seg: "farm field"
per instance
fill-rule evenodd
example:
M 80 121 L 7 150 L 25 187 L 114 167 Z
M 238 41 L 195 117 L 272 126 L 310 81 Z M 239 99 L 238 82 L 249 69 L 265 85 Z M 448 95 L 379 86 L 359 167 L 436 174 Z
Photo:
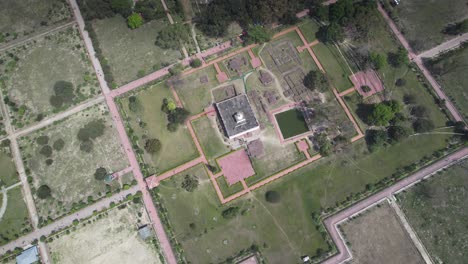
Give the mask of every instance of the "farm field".
M 31 225 L 30 225 L 28 212 L 23 198 L 21 190 L 21 185 L 11 189 L 6 192 L 7 196 L 6 198 L 3 192 L 0 192 L 0 209 L 5 199 L 7 200 L 5 212 L 0 218 L 0 245 L 4 245 L 10 241 L 14 240 L 20 236 L 30 232 L 32 229 Z
M 148 238 L 146 241 L 139 237 L 137 227 L 150 223 L 149 217 L 141 204 L 135 204 L 132 202 L 128 202 L 106 211 L 80 223 L 76 226 L 72 227 L 70 231 L 65 231 L 59 234 L 58 238 L 54 238 L 52 242 L 47 243 L 49 249 L 51 253 L 51 258 L 54 263 L 102 263 L 106 264 L 115 263 L 147 263 L 158 264 L 162 263 L 154 241 L 154 234 L 152 234 L 153 238 Z
M 353 257 L 350 263 L 386 263 L 391 264 L 404 263 L 421 264 L 425 263 L 412 241 L 405 230 L 393 209 L 386 201 L 374 207 L 373 207 L 341 225 L 340 226 L 343 231 L 345 238 L 350 245 Z
M 196 158 L 198 154 L 189 132 L 186 126 L 179 126 L 175 132 L 170 132 L 167 128 L 167 115 L 161 109 L 164 98 L 173 99 L 172 93 L 165 83 L 161 82 L 150 86 L 126 97 L 120 98 L 121 108 L 128 124 L 133 131 L 129 136 L 134 139 L 134 147 L 137 146 L 145 164 L 145 177 L 157 173 L 162 173 L 189 161 Z M 161 144 L 160 152 L 153 154 L 142 152 L 145 144 L 145 140 L 149 138 L 156 138 L 160 140 Z M 129 110 L 129 98 L 133 96 L 141 107 L 136 112 Z
M 13 160 L 9 145 L 5 146 L 3 144 L 8 142 L 6 141 L 2 142 L 1 141 L 0 152 L 0 188 L 3 186 L 7 187 L 19 182 L 19 177 L 18 177 L 15 164 Z
M 10 49 L 0 54 L 0 59 L 5 62 L 0 65 L 0 71 L 3 76 L 0 85 L 6 103 L 9 107 L 9 111 L 12 118 L 12 126 L 18 128 L 38 122 L 48 115 L 59 112 L 92 97 L 100 92 L 97 80 L 82 41 L 81 41 L 77 27 L 73 26 L 29 42 L 21 46 Z
M 30 35 L 38 31 L 43 31 L 55 25 L 70 19 L 71 17 L 69 7 L 66 1 L 62 0 L 39 0 L 35 1 L 27 0 L 2 0 L 0 3 L 0 44 Z
M 459 49 L 450 52 L 428 61 L 426 64 L 433 75 L 437 78 L 443 89 L 452 102 L 454 103 L 466 120 L 468 120 L 468 93 L 466 89 L 468 85 L 468 77 L 466 73 L 465 65 L 468 60 L 468 45 L 465 45 Z
M 467 190 L 468 186 L 468 177 L 467 170 L 468 162 L 466 159 L 460 163 L 448 168 L 434 176 L 397 195 L 397 199 L 406 215 L 409 222 L 428 251 L 432 259 L 446 263 L 466 263 L 468 260 L 468 255 L 466 250 L 464 241 L 468 240 L 467 226 L 465 221 L 468 217 L 468 206 L 466 202 L 468 198 Z
M 173 85 L 185 108 L 193 114 L 197 114 L 201 112 L 212 103 L 213 99 L 212 100 L 211 89 L 219 84 L 216 78 L 216 72 L 214 67 L 207 67 L 207 68 L 197 71 L 194 73 L 183 77 L 176 80 L 172 81 L 172 85 Z M 208 82 L 202 83 L 202 78 L 207 78 Z
M 110 67 L 115 83 L 110 85 L 115 88 L 176 62 L 183 57 L 178 48 L 174 50 L 165 50 L 155 45 L 155 39 L 158 33 L 162 28 L 167 26 L 169 23 L 165 18 L 163 19 L 150 21 L 139 28 L 133 30 L 128 27 L 126 21 L 123 17 L 116 15 L 115 17 L 93 21 L 92 25 L 97 35 L 98 42 L 104 56 Z
M 28 176 L 32 177 L 31 187 L 41 222 L 56 218 L 67 213 L 74 208 L 79 208 L 87 203 L 102 197 L 108 192 L 114 191 L 133 181 L 130 175 L 117 180 L 104 181 L 104 177 L 108 174 L 120 171 L 128 167 L 128 163 L 123 150 L 119 143 L 117 133 L 114 129 L 106 105 L 98 105 L 83 111 L 55 124 L 21 138 L 19 142 Z M 48 186 L 51 194 L 47 196 L 41 196 L 41 186 Z M 95 175 L 99 168 L 105 169 L 100 177 Z
M 296 202 L 296 195 L 290 196 L 281 194 L 281 203 L 271 204 L 265 201 L 265 190 L 255 192 L 225 206 L 221 206 L 203 165 L 199 165 L 163 181 L 154 191 L 158 193 L 159 199 L 167 210 L 169 220 L 177 235 L 178 242 L 182 245 L 187 260 L 193 263 L 219 263 L 236 254 L 241 250 L 249 248 L 253 244 L 257 245 L 262 253 L 270 263 L 294 263 L 300 260 L 300 256 L 306 254 L 313 255 L 318 248 L 326 249 L 327 245 L 312 223 L 309 212 L 305 209 L 306 205 L 301 202 Z M 199 178 L 199 186 L 191 193 L 180 187 L 186 174 L 195 175 Z M 238 214 L 226 220 L 221 213 L 228 208 L 238 208 Z
M 411 1 L 403 1 L 395 8 L 391 8 L 392 12 L 397 19 L 396 23 L 404 34 L 412 48 L 417 52 L 427 50 L 455 36 L 442 33 L 447 25 L 456 23 L 468 18 L 466 1 L 462 0 L 451 0 L 449 5 L 445 0 L 434 0 L 429 3 L 424 0 L 413 0 Z

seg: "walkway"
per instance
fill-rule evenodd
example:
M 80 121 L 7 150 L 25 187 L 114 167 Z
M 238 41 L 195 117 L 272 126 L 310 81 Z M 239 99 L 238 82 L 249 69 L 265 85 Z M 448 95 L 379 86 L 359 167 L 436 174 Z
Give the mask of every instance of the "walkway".
M 338 225 L 353 216 L 371 207 L 398 192 L 415 184 L 423 179 L 429 177 L 438 171 L 449 166 L 450 166 L 464 158 L 468 157 L 468 148 L 466 147 L 430 165 L 407 177 L 401 180 L 395 184 L 337 213 L 332 216 L 325 219 L 324 223 L 326 228 L 338 250 L 338 253 L 322 263 L 329 264 L 334 264 L 343 263 L 351 258 L 348 247 L 346 246 L 346 242 L 338 229 Z
M 456 108 L 442 90 L 440 86 L 427 69 L 424 65 L 421 58 L 416 55 L 411 48 L 408 42 L 399 30 L 393 21 L 388 15 L 383 8 L 380 2 L 378 2 L 378 9 L 388 24 L 395 35 L 399 40 L 403 46 L 408 52 L 410 59 L 415 62 L 436 93 L 440 99 L 444 101 L 446 107 L 456 121 L 464 121 L 461 115 Z
M 427 58 L 434 57 L 449 50 L 454 49 L 458 47 L 464 42 L 468 41 L 468 33 L 465 33 L 449 40 L 429 50 L 422 52 L 417 55 L 418 58 Z

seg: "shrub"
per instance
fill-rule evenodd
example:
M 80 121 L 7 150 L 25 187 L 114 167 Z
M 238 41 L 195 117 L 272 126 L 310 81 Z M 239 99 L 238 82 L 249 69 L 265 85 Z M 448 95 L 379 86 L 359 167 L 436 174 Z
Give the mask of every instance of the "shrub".
M 363 85 L 362 87 L 361 85 L 361 90 L 362 88 L 363 92 L 367 93 L 371 91 L 371 88 L 369 86 L 365 85 Z
M 134 112 L 138 112 L 143 110 L 143 107 L 139 99 L 135 96 L 131 96 L 129 97 L 128 106 L 130 111 Z
M 183 182 L 181 183 L 181 187 L 187 191 L 190 192 L 192 192 L 198 188 L 199 182 L 198 177 L 190 175 L 186 175 Z
M 413 127 L 416 132 L 420 133 L 427 132 L 433 130 L 435 126 L 433 122 L 431 120 L 427 119 L 418 119 L 413 123 Z
M 104 133 L 105 127 L 103 123 L 104 121 L 100 119 L 98 120 L 94 120 L 85 125 L 84 127 L 79 130 L 77 136 L 80 141 L 85 142 L 90 140 L 95 139 L 103 135 Z
M 141 15 L 137 13 L 132 13 L 127 19 L 127 24 L 131 29 L 135 29 L 143 25 L 144 21 Z
M 106 169 L 102 167 L 98 167 L 100 168 L 97 168 L 94 174 L 95 179 L 99 181 L 101 181 L 105 179 L 108 174 Z
M 161 9 L 160 7 L 161 3 L 157 0 L 137 0 L 135 4 L 134 11 L 137 13 L 141 14 L 142 17 L 147 21 L 160 18 L 164 16 L 165 15 L 164 11 L 161 6 Z
M 396 80 L 395 85 L 399 87 L 401 87 L 405 85 L 406 85 L 406 81 L 407 80 L 403 79 L 400 78 Z
M 46 161 L 46 165 L 49 166 L 53 164 L 53 159 L 47 159 Z
M 265 198 L 267 202 L 274 203 L 279 203 L 280 201 L 280 194 L 276 191 L 267 191 L 265 194 Z
M 48 146 L 50 145 L 46 145 L 42 147 L 39 152 L 41 152 L 39 153 L 46 157 L 50 157 L 51 156 L 53 152 L 52 147 Z
M 65 141 L 62 139 L 57 139 L 53 144 L 53 148 L 57 151 L 58 151 L 62 150 L 65 144 Z
M 161 143 L 159 139 L 153 138 L 146 140 L 144 148 L 148 153 L 153 154 L 154 154 L 160 151 L 161 147 Z
M 73 101 L 75 97 L 73 84 L 71 82 L 63 81 L 59 81 L 55 83 L 54 87 L 54 91 L 55 95 L 51 96 L 50 99 L 50 103 L 53 107 L 58 108 L 59 108 L 65 105 L 70 105 Z
M 37 193 L 38 198 L 43 199 L 45 199 L 51 196 L 51 190 L 49 186 L 45 185 L 41 185 L 37 190 L 36 195 Z
M 370 59 L 374 68 L 377 70 L 378 70 L 387 65 L 387 61 L 386 57 L 382 54 L 371 52 L 370 55 Z
M 388 135 L 391 140 L 395 142 L 399 142 L 408 137 L 411 133 L 412 132 L 410 128 L 402 126 L 390 126 L 388 130 Z
M 379 148 L 384 145 L 387 140 L 387 132 L 384 130 L 367 130 L 366 133 L 365 139 L 368 146 L 369 151 L 373 152 Z
M 254 43 L 264 43 L 270 41 L 272 37 L 272 33 L 264 27 L 260 25 L 256 25 L 254 26 L 250 25 L 247 31 L 247 43 L 251 44 Z
M 202 66 L 202 61 L 199 59 L 198 58 L 191 60 L 190 65 L 190 66 L 194 68 L 198 68 L 198 67 Z
M 36 140 L 36 143 L 40 145 L 47 145 L 49 141 L 49 137 L 45 135 L 41 135 L 43 136 L 39 136 Z
M 222 211 L 222 217 L 226 219 L 231 219 L 235 217 L 236 217 L 239 212 L 239 207 L 235 207 L 237 206 L 233 207 L 230 207 Z

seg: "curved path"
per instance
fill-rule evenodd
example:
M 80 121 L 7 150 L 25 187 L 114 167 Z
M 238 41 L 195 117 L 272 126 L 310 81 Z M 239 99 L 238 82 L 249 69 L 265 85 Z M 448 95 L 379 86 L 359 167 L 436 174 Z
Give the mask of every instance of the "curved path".
M 450 166 L 467 157 L 468 157 L 468 147 L 466 147 L 430 165 L 407 177 L 401 180 L 395 184 L 339 212 L 325 219 L 324 223 L 326 228 L 338 250 L 339 253 L 326 260 L 322 263 L 331 264 L 335 264 L 342 263 L 351 259 L 351 255 L 344 239 L 338 229 L 338 225 L 353 216 L 371 207 L 385 199 L 407 188 L 432 175 L 436 172 L 446 167 Z

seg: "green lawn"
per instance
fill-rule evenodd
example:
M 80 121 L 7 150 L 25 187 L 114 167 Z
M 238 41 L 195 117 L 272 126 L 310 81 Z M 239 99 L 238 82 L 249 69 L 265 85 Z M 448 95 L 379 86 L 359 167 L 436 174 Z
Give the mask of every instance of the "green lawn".
M 307 19 L 299 25 L 299 28 L 308 42 L 310 43 L 316 40 L 316 34 L 318 31 L 320 26 L 317 22 L 313 21 L 315 20 Z
M 0 186 L 4 186 L 7 187 L 18 182 L 19 182 L 19 178 L 17 175 L 15 164 L 10 153 L 9 147 L 5 148 L 0 148 Z
M 216 77 L 216 72 L 213 66 L 211 66 L 204 69 L 199 70 L 194 73 L 184 77 L 174 82 L 174 87 L 184 106 L 187 109 L 193 114 L 197 114 L 204 111 L 204 109 L 212 104 L 211 88 L 215 87 L 218 83 Z M 208 76 L 208 83 L 200 83 L 200 77 Z
M 299 135 L 308 131 L 309 131 L 308 127 L 306 123 L 303 115 L 301 111 L 297 109 L 292 109 L 287 111 L 276 114 L 275 117 L 277 121 L 283 137 L 285 139 L 287 139 L 294 136 Z
M 466 87 L 468 87 L 468 76 L 466 73 L 466 64 L 468 60 L 468 44 L 464 47 L 452 52 L 444 54 L 440 58 L 436 58 L 432 67 L 428 67 L 438 80 L 447 95 L 459 110 L 466 120 L 468 120 L 468 93 Z
M 193 127 L 207 159 L 212 166 L 216 166 L 215 158 L 219 157 L 229 152 L 230 150 L 229 146 L 224 143 L 221 133 L 215 123 L 206 116 L 204 116 L 198 119 L 197 119 L 192 122 Z
M 24 202 L 21 190 L 21 186 L 13 188 L 7 191 L 7 207 L 4 215 L 0 220 L 0 245 L 4 245 L 10 241 L 17 239 L 18 237 L 31 231 L 32 230 L 29 221 L 29 217 L 26 206 Z M 0 192 L 0 202 L 3 202 L 5 198 Z
M 267 203 L 264 198 L 264 190 L 257 191 L 225 206 L 221 206 L 211 183 L 202 165 L 200 165 L 162 182 L 157 189 L 168 212 L 168 217 L 188 260 L 192 263 L 219 263 L 243 249 L 249 248 L 253 243 L 257 244 L 269 263 L 296 263 L 301 255 L 314 255 L 317 248 L 327 249 L 325 242 L 312 223 L 309 212 L 304 209 L 308 206 L 298 199 L 300 194 L 294 191 L 290 194 L 281 194 L 282 203 L 274 204 Z M 193 192 L 188 192 L 180 187 L 181 182 L 186 174 L 198 175 L 201 185 Z M 224 219 L 220 213 L 230 206 L 239 207 L 241 213 L 233 219 Z
M 312 48 L 317 57 L 324 68 L 333 86 L 339 91 L 343 91 L 352 87 L 353 85 L 349 79 L 351 72 L 349 68 L 347 63 L 340 54 L 336 47 L 319 43 Z
M 176 132 L 170 132 L 167 128 L 167 117 L 165 113 L 161 111 L 162 102 L 164 98 L 174 99 L 170 90 L 165 83 L 158 83 L 137 92 L 135 96 L 142 106 L 140 110 L 136 113 L 129 110 L 128 105 L 129 96 L 121 98 L 122 108 L 128 118 L 127 122 L 133 131 L 133 133 L 137 138 L 132 139 L 142 150 L 145 143 L 145 138 L 156 138 L 160 140 L 162 145 L 161 149 L 158 153 L 151 155 L 147 153 L 143 153 L 143 158 L 148 170 L 147 174 L 161 173 L 187 162 L 197 157 L 198 153 L 195 147 L 189 132 L 185 126 L 179 126 Z M 139 119 L 146 124 L 145 128 L 140 127 Z
M 467 172 L 468 160 L 453 166 L 425 181 L 420 183 L 397 196 L 399 202 L 409 221 L 433 259 L 436 259 L 444 263 L 468 263 L 468 253 L 465 248 L 468 237 L 466 221 L 468 218 L 468 191 L 468 176 Z
M 118 15 L 111 18 L 93 21 L 93 27 L 96 33 L 103 54 L 110 66 L 116 85 L 120 86 L 161 68 L 165 65 L 172 64 L 183 57 L 178 47 L 168 50 L 163 49 L 155 45 L 155 38 L 160 30 L 168 25 L 167 19 L 153 20 L 134 30 L 128 28 L 126 21 L 123 17 Z
M 455 36 L 443 34 L 442 32 L 448 24 L 459 22 L 468 18 L 468 12 L 465 0 L 453 0 L 448 2 L 445 0 L 433 0 L 429 3 L 425 0 L 412 0 L 410 1 L 403 1 L 396 7 L 391 9 L 393 13 L 397 18 L 396 23 L 402 31 L 412 47 L 417 52 L 427 50 Z
M 229 185 L 226 180 L 224 176 L 219 176 L 221 177 L 216 178 L 216 180 L 224 197 L 226 198 L 230 196 L 243 190 L 243 187 L 241 182 L 238 182 L 230 186 Z

